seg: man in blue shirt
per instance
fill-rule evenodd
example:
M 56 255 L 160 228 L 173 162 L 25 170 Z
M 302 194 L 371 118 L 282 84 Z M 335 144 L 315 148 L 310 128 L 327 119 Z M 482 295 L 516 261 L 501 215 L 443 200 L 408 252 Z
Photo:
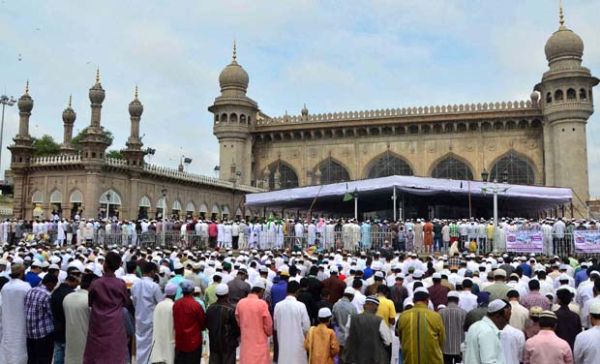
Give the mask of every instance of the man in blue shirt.
M 31 264 L 29 272 L 25 275 L 25 281 L 30 284 L 32 288 L 34 288 L 39 285 L 42 279 L 39 276 L 42 270 L 40 261 L 34 260 L 33 260 L 32 264 Z

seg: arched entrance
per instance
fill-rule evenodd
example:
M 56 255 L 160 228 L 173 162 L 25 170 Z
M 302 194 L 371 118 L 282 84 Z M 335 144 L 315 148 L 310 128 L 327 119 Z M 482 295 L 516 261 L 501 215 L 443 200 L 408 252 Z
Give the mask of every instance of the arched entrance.
M 155 218 L 158 220 L 162 219 L 165 213 L 167 204 L 166 203 L 166 197 L 162 197 L 157 201 Z
M 62 216 L 62 193 L 58 190 L 54 190 L 50 195 L 50 208 L 52 215 L 52 216 L 59 215 L 57 216 Z
M 179 200 L 175 200 L 173 203 L 171 211 L 171 217 L 174 219 L 179 219 L 180 217 L 180 213 L 182 212 L 182 208 L 181 203 Z
M 71 219 L 75 219 L 78 217 L 80 217 L 82 212 L 83 196 L 80 190 L 75 190 L 70 193 L 69 201 L 71 205 Z
M 108 219 L 114 217 L 118 218 L 120 210 L 121 204 L 121 197 L 114 189 L 110 189 L 105 192 L 101 194 L 99 201 L 100 207 L 99 216 L 97 216 L 101 219 Z
M 148 214 L 149 210 L 151 207 L 151 202 L 149 198 L 150 197 L 144 196 L 140 199 L 139 203 L 138 218 L 139 219 L 148 219 Z
M 32 195 L 32 200 L 33 210 L 32 214 L 34 219 L 43 219 L 44 211 L 43 212 L 44 197 L 42 192 L 40 191 L 35 191 Z
M 187 219 L 191 219 L 194 217 L 195 211 L 196 210 L 195 207 L 194 203 L 191 201 L 189 201 L 186 206 L 186 217 Z

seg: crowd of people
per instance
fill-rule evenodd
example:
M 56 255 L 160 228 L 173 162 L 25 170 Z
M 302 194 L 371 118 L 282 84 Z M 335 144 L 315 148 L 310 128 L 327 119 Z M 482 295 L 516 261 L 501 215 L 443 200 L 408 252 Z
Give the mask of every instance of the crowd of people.
M 210 364 L 231 363 L 252 364 L 273 363 L 289 364 L 488 363 L 597 363 L 600 353 L 600 265 L 596 257 L 568 257 L 462 252 L 421 254 L 397 250 L 389 243 L 375 250 L 355 246 L 326 249 L 318 244 L 307 247 L 294 246 L 287 249 L 228 249 L 215 240 L 214 247 L 150 247 L 131 245 L 61 244 L 37 239 L 4 244 L 0 252 L 0 363 L 13 364 L 36 363 L 198 363 L 207 359 Z
M 115 217 L 108 219 L 80 219 L 78 215 L 71 221 L 54 214 L 52 219 L 27 221 L 7 220 L 0 224 L 0 237 L 3 242 L 16 242 L 25 238 L 30 240 L 43 237 L 57 245 L 91 243 L 100 244 L 139 245 L 160 243 L 164 245 L 165 239 L 189 246 L 194 245 L 211 248 L 252 249 L 284 249 L 293 245 L 308 246 L 315 245 L 324 249 L 341 248 L 348 250 L 380 248 L 387 242 L 393 249 L 423 253 L 446 252 L 456 243 L 459 250 L 466 249 L 479 253 L 506 251 L 505 241 L 508 234 L 523 231 L 536 231 L 542 233 L 544 254 L 570 254 L 573 250 L 573 234 L 574 230 L 600 231 L 600 223 L 594 220 L 551 218 L 537 220 L 517 218 L 502 218 L 495 229 L 492 219 L 410 219 L 394 221 L 382 220 L 363 220 L 328 218 L 295 219 L 267 218 L 255 218 L 250 221 L 238 218 L 233 220 L 195 218 L 155 220 L 142 219 L 135 221 L 119 220 Z

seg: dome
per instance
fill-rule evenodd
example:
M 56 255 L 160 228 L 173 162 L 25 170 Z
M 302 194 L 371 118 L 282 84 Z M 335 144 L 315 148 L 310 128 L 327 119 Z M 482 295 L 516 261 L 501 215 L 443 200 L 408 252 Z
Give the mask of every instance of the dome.
M 76 114 L 74 110 L 73 110 L 71 106 L 72 99 L 73 98 L 69 97 L 69 102 L 67 107 L 63 112 L 62 116 L 63 122 L 67 124 L 71 124 L 75 122 L 76 118 Z
M 220 74 L 219 79 L 220 86 L 222 91 L 229 88 L 234 88 L 243 90 L 245 92 L 247 89 L 249 82 L 249 77 L 247 72 L 234 60 L 230 64 L 226 66 Z
M 129 113 L 131 117 L 139 117 L 142 115 L 143 111 L 143 106 L 141 102 L 139 101 L 138 96 L 138 90 L 136 85 L 135 96 L 134 100 L 130 102 L 129 107 Z
M 19 99 L 17 103 L 20 112 L 31 112 L 31 111 L 33 107 L 33 100 L 29 94 L 29 82 L 27 81 L 26 85 L 25 92 Z
M 584 50 L 584 45 L 582 39 L 574 32 L 563 25 L 561 25 L 559 29 L 555 32 L 552 35 L 548 40 L 545 46 L 545 53 L 548 61 L 561 57 L 572 57 L 581 58 Z
M 306 106 L 306 104 L 304 104 L 303 108 L 301 110 L 301 115 L 304 116 L 308 116 L 309 112 L 309 111 Z
M 99 70 L 98 68 L 96 75 L 96 82 L 89 91 L 89 97 L 90 101 L 94 104 L 101 104 L 104 100 L 105 96 L 105 92 L 101 85 L 100 81 L 100 77 Z

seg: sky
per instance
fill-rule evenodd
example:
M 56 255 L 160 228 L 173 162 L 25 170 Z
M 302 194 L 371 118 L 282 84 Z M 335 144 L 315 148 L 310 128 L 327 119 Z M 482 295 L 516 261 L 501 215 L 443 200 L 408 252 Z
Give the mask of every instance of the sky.
M 102 125 L 115 135 L 111 149 L 123 149 L 130 130 L 128 107 L 137 84 L 144 109 L 141 124 L 144 145 L 158 150 L 147 162 L 177 168 L 181 154 L 192 159 L 188 172 L 211 175 L 218 162 L 218 143 L 212 132 L 212 115 L 206 110 L 219 93 L 218 74 L 230 62 L 233 39 L 237 41 L 238 61 L 250 75 L 248 96 L 257 101 L 261 110 L 268 115 L 298 114 L 305 103 L 311 113 L 496 101 L 526 100 L 548 66 L 543 52 L 545 42 L 558 27 L 558 0 L 380 0 L 376 1 L 308 0 L 295 1 L 227 0 L 202 1 L 114 0 L 93 1 L 69 0 L 38 1 L 0 0 L 0 92 L 19 98 L 23 93 L 26 80 L 30 81 L 30 93 L 35 103 L 30 122 L 30 132 L 34 137 L 50 133 L 60 144 L 63 133 L 62 113 L 71 94 L 76 115 L 75 132 L 90 124 L 88 89 L 94 84 L 96 68 L 100 69 L 102 85 L 107 92 L 102 111 Z M 600 77 L 600 24 L 597 20 L 600 0 L 565 0 L 566 25 L 582 37 L 585 44 L 583 64 Z M 590 118 L 587 129 L 591 196 L 600 196 L 600 116 L 597 112 Z M 6 110 L 1 170 L 9 166 L 10 156 L 6 147 L 18 130 L 18 112 L 16 105 Z

